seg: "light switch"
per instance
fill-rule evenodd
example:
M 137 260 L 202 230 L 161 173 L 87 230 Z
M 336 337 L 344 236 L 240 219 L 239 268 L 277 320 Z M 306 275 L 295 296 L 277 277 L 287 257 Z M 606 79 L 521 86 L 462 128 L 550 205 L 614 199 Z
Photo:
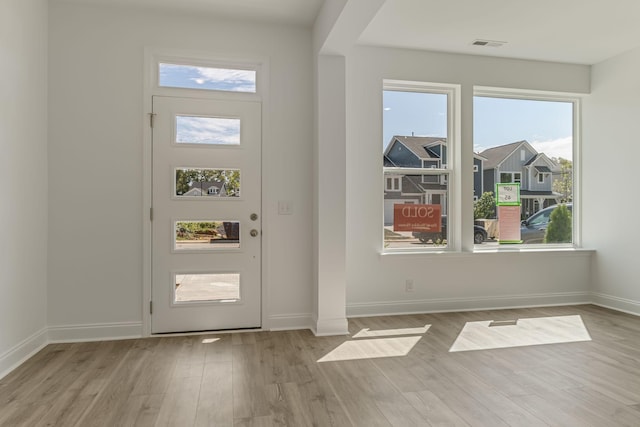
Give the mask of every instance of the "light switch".
M 282 200 L 278 201 L 278 214 L 281 215 L 292 215 L 293 213 L 293 202 L 289 200 Z

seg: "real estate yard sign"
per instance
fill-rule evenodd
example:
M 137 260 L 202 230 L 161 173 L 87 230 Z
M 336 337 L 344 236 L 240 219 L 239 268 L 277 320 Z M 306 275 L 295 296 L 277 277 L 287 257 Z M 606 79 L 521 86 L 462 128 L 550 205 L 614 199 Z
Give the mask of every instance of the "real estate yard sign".
M 497 183 L 496 186 L 496 206 L 521 206 L 520 195 L 520 183 Z
M 498 218 L 499 240 L 499 244 L 507 244 L 522 243 L 520 231 L 520 183 L 500 183 L 496 185 L 496 201 Z
M 436 204 L 394 204 L 394 231 L 411 231 L 434 232 L 441 232 L 442 227 L 441 210 L 441 206 Z

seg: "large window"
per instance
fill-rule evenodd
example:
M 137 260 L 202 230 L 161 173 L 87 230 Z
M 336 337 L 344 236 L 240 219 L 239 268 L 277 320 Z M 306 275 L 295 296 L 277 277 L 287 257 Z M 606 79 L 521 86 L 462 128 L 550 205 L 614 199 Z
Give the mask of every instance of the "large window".
M 578 242 L 577 211 L 574 207 L 574 164 L 579 106 L 579 99 L 554 94 L 510 91 L 491 88 L 476 88 L 473 104 L 473 150 L 462 151 L 458 124 L 461 120 L 458 86 L 385 81 L 383 91 L 383 139 L 382 143 L 383 183 L 383 252 L 460 250 L 464 248 L 485 249 L 572 246 Z M 472 216 L 474 223 L 466 227 L 459 219 Z M 464 189 L 473 185 L 472 198 L 463 197 Z M 473 168 L 463 169 L 459 165 L 472 162 Z
M 440 250 L 453 248 L 452 237 L 455 227 L 448 219 L 452 211 L 451 192 L 451 176 L 455 171 L 451 167 L 456 149 L 453 140 L 453 115 L 456 92 L 456 87 L 411 83 L 386 81 L 383 92 L 383 128 L 382 157 L 384 181 L 383 192 L 384 206 L 383 235 L 385 252 L 419 250 Z
M 475 227 L 482 227 L 488 234 L 482 247 L 498 246 L 502 243 L 512 245 L 520 242 L 526 245 L 557 244 L 571 245 L 575 243 L 574 196 L 574 143 L 578 101 L 574 99 L 536 94 L 518 94 L 488 90 L 478 90 L 474 99 L 474 158 L 478 159 L 482 179 L 474 184 L 474 215 Z M 496 184 L 518 184 L 520 204 L 516 207 L 504 208 L 496 205 Z

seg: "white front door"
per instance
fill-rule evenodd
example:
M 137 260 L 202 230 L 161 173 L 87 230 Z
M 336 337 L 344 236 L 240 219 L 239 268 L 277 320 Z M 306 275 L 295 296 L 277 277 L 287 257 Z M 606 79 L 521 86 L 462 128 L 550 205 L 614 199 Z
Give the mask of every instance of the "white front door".
M 153 96 L 154 115 L 152 159 L 152 333 L 196 331 L 261 327 L 261 321 L 261 104 L 257 102 L 180 98 Z

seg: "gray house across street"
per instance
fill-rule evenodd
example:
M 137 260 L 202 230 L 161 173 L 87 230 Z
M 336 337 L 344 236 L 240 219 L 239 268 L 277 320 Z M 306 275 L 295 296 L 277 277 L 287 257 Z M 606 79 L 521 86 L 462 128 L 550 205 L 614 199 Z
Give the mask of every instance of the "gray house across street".
M 485 192 L 495 192 L 495 183 L 520 183 L 521 215 L 525 218 L 543 208 L 559 203 L 562 195 L 553 191 L 554 175 L 560 174 L 560 165 L 543 153 L 538 153 L 526 140 L 490 148 L 474 155 L 473 165 L 474 175 L 474 201 Z M 385 173 L 384 204 L 384 225 L 393 225 L 393 210 L 395 204 L 440 204 L 444 216 L 447 212 L 447 188 L 446 175 L 408 175 Z M 394 136 L 385 150 L 383 156 L 384 167 L 417 168 L 447 168 L 447 138 L 416 136 Z
M 189 190 L 180 196 L 194 197 L 192 196 L 216 196 L 223 197 L 228 196 L 225 182 L 217 181 L 204 181 L 200 182 L 191 182 L 189 185 Z
M 553 160 L 548 157 L 543 153 L 538 153 L 527 141 L 523 140 L 485 150 L 479 154 L 486 159 L 484 163 L 484 191 L 495 191 L 495 183 L 520 183 L 521 215 L 525 218 L 541 209 L 559 202 L 562 195 L 553 191 L 553 176 L 560 173 L 560 166 Z
M 384 225 L 393 225 L 393 210 L 395 204 L 439 204 L 443 215 L 447 214 L 447 175 L 396 175 L 385 173 L 384 212 Z M 384 167 L 418 168 L 447 168 L 447 138 L 416 136 L 394 136 L 385 150 L 383 156 Z M 483 167 L 484 157 L 474 153 L 474 199 L 481 197 L 483 186 Z

